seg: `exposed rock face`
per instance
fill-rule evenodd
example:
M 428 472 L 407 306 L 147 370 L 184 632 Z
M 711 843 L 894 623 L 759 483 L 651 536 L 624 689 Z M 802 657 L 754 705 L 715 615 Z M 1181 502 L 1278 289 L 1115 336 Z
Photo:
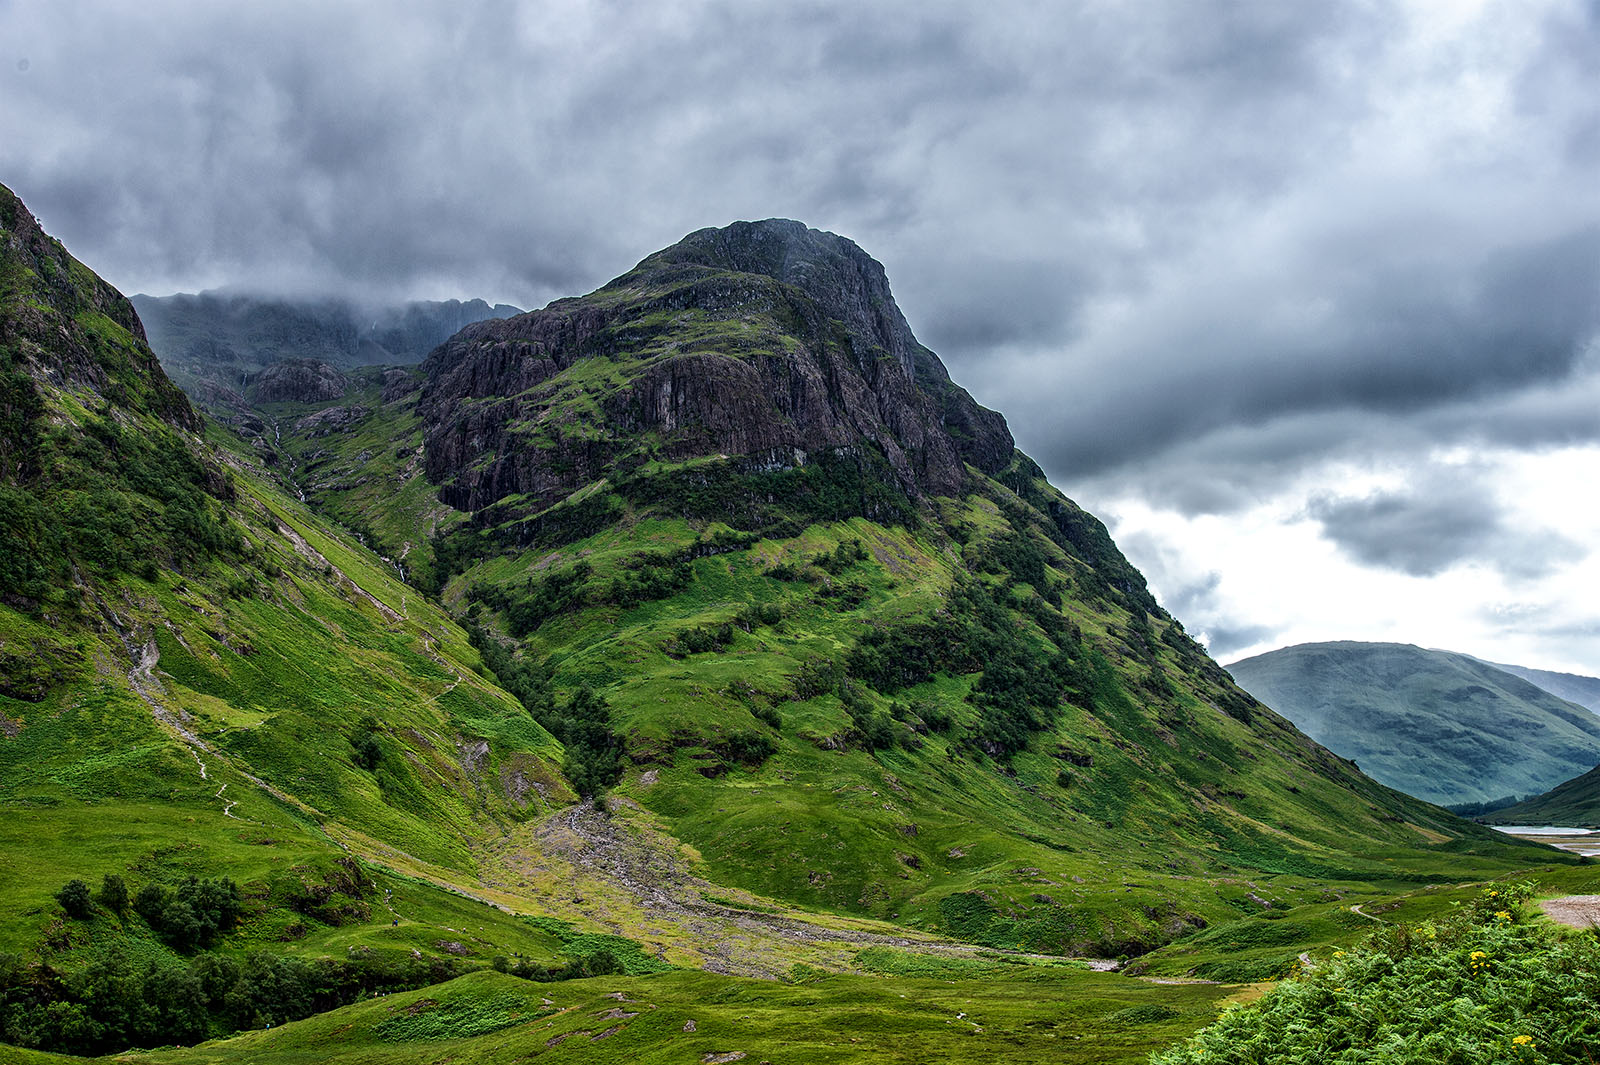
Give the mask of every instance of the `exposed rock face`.
M 300 419 L 295 426 L 295 431 L 310 437 L 319 437 L 334 433 L 347 431 L 368 416 L 370 412 L 366 407 L 356 406 L 337 406 L 323 409 Z
M 381 396 L 383 402 L 388 403 L 396 400 L 415 391 L 421 387 L 421 379 L 410 371 L 396 368 L 384 372 Z
M 292 402 L 313 403 L 334 401 L 343 396 L 348 386 L 347 378 L 328 363 L 305 360 L 293 360 L 277 363 L 267 368 L 250 383 L 247 392 L 254 403 Z
M 712 455 L 741 459 L 762 468 L 799 464 L 818 452 L 879 455 L 910 496 L 958 493 L 968 462 L 992 474 L 1011 461 L 1012 441 L 1003 419 L 951 383 L 935 354 L 918 344 L 893 300 L 883 268 L 852 242 L 784 219 L 699 231 L 587 297 L 557 301 L 542 311 L 469 326 L 428 356 L 421 402 L 428 474 L 449 504 L 474 511 L 512 494 L 527 494 L 533 507 L 548 505 L 610 472 L 628 455 L 675 461 Z

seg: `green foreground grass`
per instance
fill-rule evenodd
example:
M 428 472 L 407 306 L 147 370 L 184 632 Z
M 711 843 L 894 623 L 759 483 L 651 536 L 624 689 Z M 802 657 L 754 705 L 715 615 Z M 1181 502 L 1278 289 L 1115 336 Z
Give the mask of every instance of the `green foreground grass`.
M 953 967 L 943 976 L 833 976 L 788 984 L 676 971 L 649 977 L 609 977 L 540 986 L 493 973 L 474 974 L 424 991 L 388 996 L 275 1029 L 188 1048 L 113 1058 L 162 1065 L 257 1063 L 261 1065 L 405 1065 L 455 1060 L 489 1064 L 522 1061 L 682 1063 L 742 1052 L 748 1061 L 816 1062 L 1134 1062 L 1211 1021 L 1223 1002 L 1240 989 L 1203 984 L 1161 985 L 1079 970 L 1022 968 L 1000 980 L 989 969 Z

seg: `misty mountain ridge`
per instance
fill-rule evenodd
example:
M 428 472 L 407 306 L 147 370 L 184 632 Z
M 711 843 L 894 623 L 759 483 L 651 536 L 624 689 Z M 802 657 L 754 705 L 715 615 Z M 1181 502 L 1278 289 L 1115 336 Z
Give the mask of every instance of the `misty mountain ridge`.
M 1491 801 L 1507 796 L 1537 794 L 1600 763 L 1600 717 L 1502 669 L 1466 655 L 1399 644 L 1342 641 L 1291 646 L 1232 663 L 1227 668 L 1241 685 L 1334 751 L 1357 762 L 1371 776 L 1401 790 L 1444 805 Z
M 200 359 L 244 365 L 263 364 L 284 357 L 322 360 L 343 368 L 371 364 L 412 364 L 461 328 L 476 321 L 519 314 L 521 309 L 505 304 L 491 305 L 481 299 L 418 300 L 385 302 L 346 299 L 257 295 L 228 289 L 157 296 L 138 294 L 130 297 L 155 347 L 172 359 Z
M 265 371 L 283 362 L 322 364 L 335 373 L 372 365 L 412 365 L 458 330 L 474 322 L 521 313 L 518 308 L 503 304 L 491 306 L 482 299 L 377 303 L 335 298 L 296 298 L 254 295 L 226 290 L 158 297 L 138 294 L 131 299 L 165 368 L 204 410 L 238 413 L 250 405 L 243 401 Z

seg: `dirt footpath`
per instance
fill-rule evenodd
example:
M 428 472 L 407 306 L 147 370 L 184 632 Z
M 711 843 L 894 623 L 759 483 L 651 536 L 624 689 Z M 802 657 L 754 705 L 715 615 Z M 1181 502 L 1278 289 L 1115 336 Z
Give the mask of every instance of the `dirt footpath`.
M 1541 901 L 1539 904 L 1544 913 L 1557 923 L 1580 929 L 1600 928 L 1600 895 L 1571 895 Z

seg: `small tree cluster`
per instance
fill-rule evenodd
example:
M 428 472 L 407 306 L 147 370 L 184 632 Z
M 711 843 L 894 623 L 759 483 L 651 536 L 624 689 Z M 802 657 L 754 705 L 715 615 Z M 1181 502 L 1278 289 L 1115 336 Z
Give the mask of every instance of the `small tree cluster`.
M 234 927 L 242 910 L 242 901 L 237 887 L 231 879 L 202 880 L 190 875 L 173 892 L 158 884 L 146 884 L 133 898 L 133 909 L 176 950 L 191 950 L 209 946 L 218 934 Z

